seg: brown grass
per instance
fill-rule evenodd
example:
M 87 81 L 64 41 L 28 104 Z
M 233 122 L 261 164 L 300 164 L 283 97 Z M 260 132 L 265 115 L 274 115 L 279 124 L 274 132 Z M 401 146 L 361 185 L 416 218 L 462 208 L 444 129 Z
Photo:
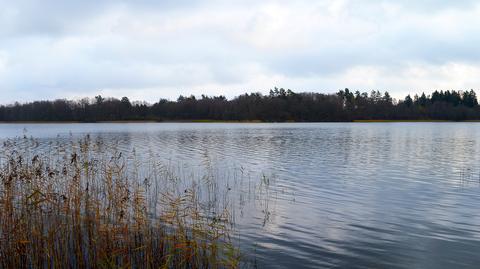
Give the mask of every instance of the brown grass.
M 215 213 L 199 199 L 199 191 L 219 191 L 208 187 L 204 188 L 195 184 L 181 181 L 169 171 L 150 166 L 149 176 L 141 178 L 132 156 L 128 156 L 110 146 L 106 147 L 93 141 L 88 136 L 80 141 L 66 145 L 52 145 L 50 150 L 35 150 L 39 142 L 26 138 L 6 141 L 1 149 L 0 158 L 0 268 L 234 268 L 239 266 L 240 259 L 238 251 L 231 242 L 231 218 L 227 206 L 214 205 Z
M 455 121 L 441 120 L 435 120 L 423 119 L 419 119 L 417 120 L 355 120 L 352 122 L 363 123 L 420 123 L 439 122 L 453 122 Z

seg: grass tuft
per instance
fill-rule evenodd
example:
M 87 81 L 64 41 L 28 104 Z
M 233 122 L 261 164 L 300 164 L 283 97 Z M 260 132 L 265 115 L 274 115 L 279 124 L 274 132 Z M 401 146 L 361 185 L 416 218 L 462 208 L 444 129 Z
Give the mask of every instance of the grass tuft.
M 158 166 L 150 167 L 148 176 L 141 177 L 135 162 L 135 153 L 125 154 L 111 146 L 107 146 L 87 136 L 77 142 L 51 145 L 51 150 L 38 150 L 38 140 L 24 138 L 9 140 L 3 143 L 0 154 L 0 268 L 238 268 L 240 261 L 239 251 L 231 242 L 232 219 L 227 206 L 218 205 L 215 200 L 204 202 L 200 196 L 211 197 L 204 192 L 219 192 L 210 186 L 204 187 L 198 182 L 187 183 L 178 179 L 174 174 Z

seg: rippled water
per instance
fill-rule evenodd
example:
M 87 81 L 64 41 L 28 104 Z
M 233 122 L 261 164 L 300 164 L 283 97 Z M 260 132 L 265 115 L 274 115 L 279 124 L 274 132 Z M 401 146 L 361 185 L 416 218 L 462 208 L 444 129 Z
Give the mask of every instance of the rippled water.
M 263 182 L 271 187 L 263 196 L 237 195 L 232 204 L 240 204 L 236 219 L 241 243 L 246 256 L 261 268 L 317 268 L 321 267 L 362 268 L 479 268 L 480 261 L 480 123 L 386 123 L 248 124 L 138 123 L 134 124 L 0 124 L 0 139 L 22 136 L 35 136 L 45 148 L 53 141 L 67 141 L 88 134 L 109 141 L 114 141 L 125 151 L 134 150 L 140 156 L 152 156 L 192 172 L 205 170 L 207 166 L 228 177 L 239 171 L 253 182 Z

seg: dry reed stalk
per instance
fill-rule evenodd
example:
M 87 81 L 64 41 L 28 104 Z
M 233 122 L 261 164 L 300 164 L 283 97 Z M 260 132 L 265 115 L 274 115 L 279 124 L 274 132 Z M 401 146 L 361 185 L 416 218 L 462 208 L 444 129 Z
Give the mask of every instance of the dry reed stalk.
M 0 268 L 235 268 L 239 266 L 239 253 L 230 241 L 231 217 L 226 207 L 216 209 L 215 215 L 200 200 L 197 193 L 201 188 L 194 184 L 184 188 L 185 183 L 179 183 L 170 172 L 153 174 L 150 178 L 140 179 L 123 153 L 111 148 L 105 153 L 105 146 L 100 142 L 93 142 L 88 136 L 77 143 L 55 145 L 55 149 L 51 151 L 35 150 L 38 141 L 26 138 L 7 141 L 3 144 L 0 155 Z M 219 191 L 210 186 L 206 186 L 207 191 Z

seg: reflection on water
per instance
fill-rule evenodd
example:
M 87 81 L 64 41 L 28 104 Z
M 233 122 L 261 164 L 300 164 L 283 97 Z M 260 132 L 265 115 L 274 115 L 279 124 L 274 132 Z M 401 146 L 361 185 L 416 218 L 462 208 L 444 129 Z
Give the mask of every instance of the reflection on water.
M 39 147 L 47 150 L 60 141 L 67 142 L 88 133 L 97 138 L 116 144 L 124 151 L 135 152 L 140 167 L 152 157 L 171 167 L 176 167 L 180 177 L 202 178 L 208 170 L 219 178 L 225 178 L 235 194 L 233 202 L 239 239 L 246 254 L 260 267 L 281 268 L 353 267 L 358 268 L 477 268 L 480 263 L 480 176 L 480 124 L 467 123 L 293 124 L 102 124 L 0 125 L 0 138 L 5 139 L 26 134 L 39 138 Z M 256 191 L 250 191 L 254 184 Z

